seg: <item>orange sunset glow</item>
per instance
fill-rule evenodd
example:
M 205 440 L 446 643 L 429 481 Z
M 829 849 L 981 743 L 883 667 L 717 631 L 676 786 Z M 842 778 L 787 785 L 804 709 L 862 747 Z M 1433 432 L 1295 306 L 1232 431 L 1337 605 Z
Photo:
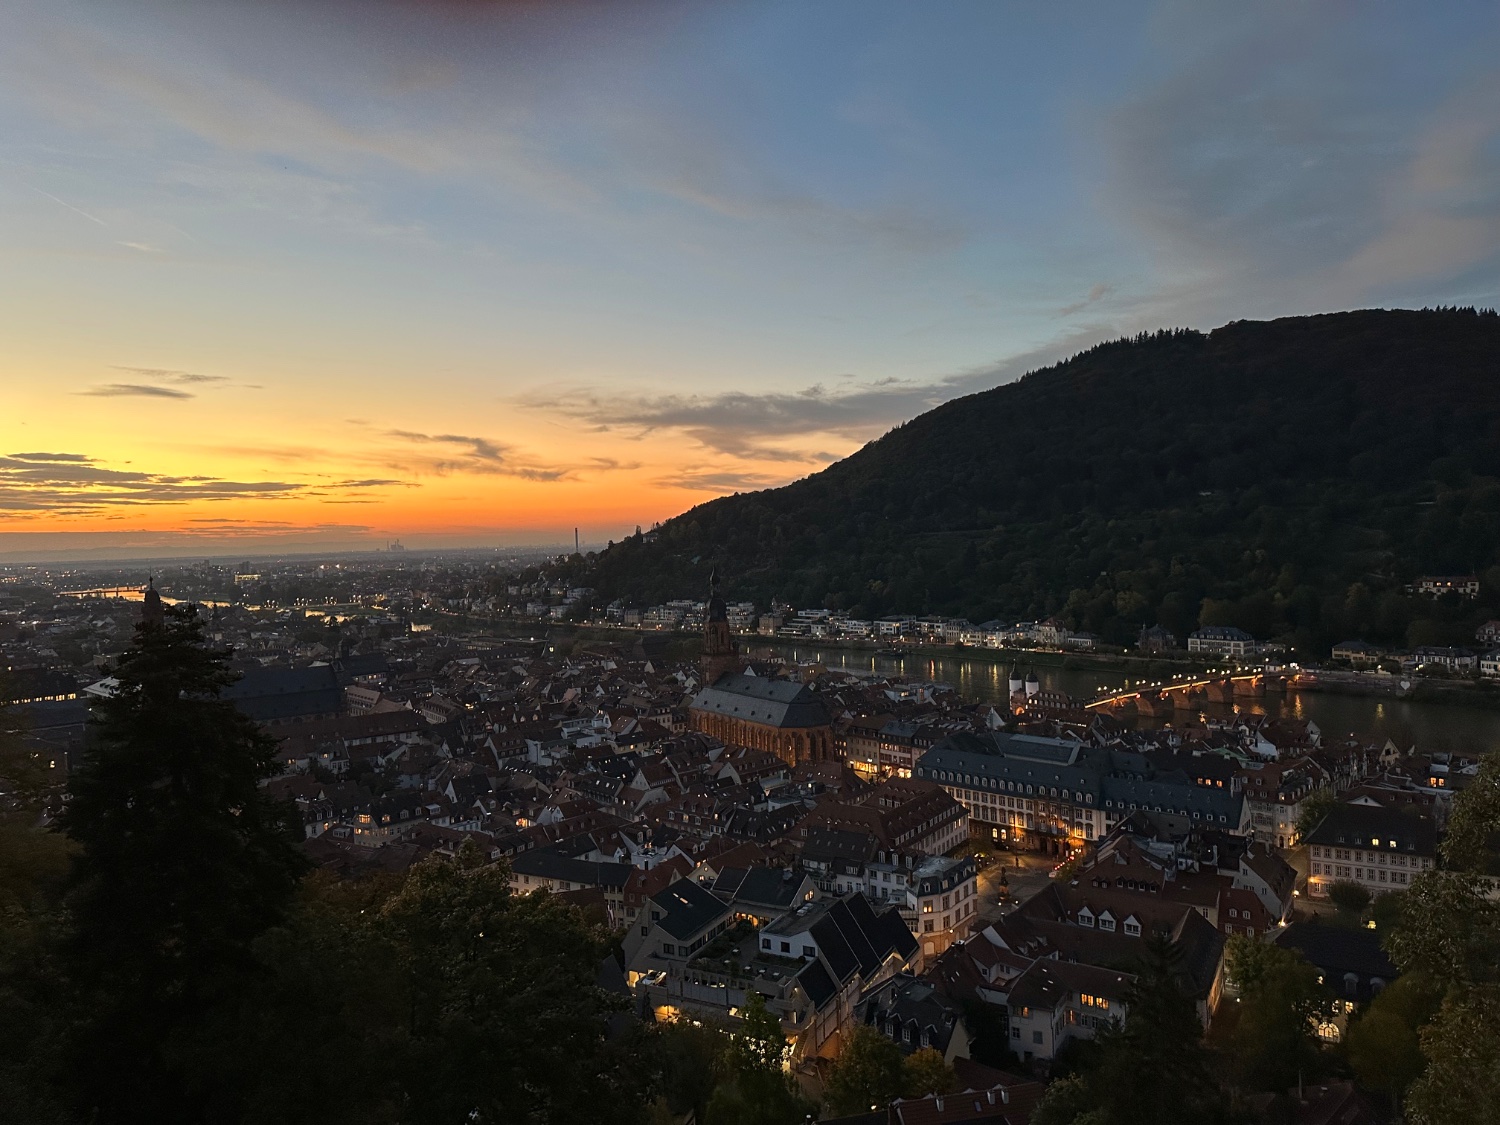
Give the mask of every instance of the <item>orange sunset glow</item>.
M 16 3 L 0 13 L 0 559 L 148 550 L 169 555 L 307 548 L 571 543 L 574 527 L 594 547 L 718 495 L 780 485 L 815 472 L 937 403 L 994 386 L 1122 333 L 1324 309 L 1469 298 L 1493 248 L 1493 216 L 1445 202 L 1447 185 L 1487 162 L 1496 95 L 1440 48 L 1416 57 L 1398 90 L 1366 64 L 1416 35 L 1446 42 L 1447 27 L 1413 23 L 1393 38 L 1319 5 L 1224 28 L 1189 4 L 1148 20 L 1114 6 L 1015 13 L 981 3 L 943 20 L 888 6 L 471 3 Z M 1366 163 L 1321 161 L 1329 137 L 1364 136 L 1364 112 L 1386 114 Z M 1271 111 L 1293 89 L 1327 134 L 1300 133 Z M 1274 41 L 1308 45 L 1294 60 L 1267 50 Z M 1266 236 L 1273 211 L 1297 236 Z M 1245 168 L 1276 170 L 1251 191 Z

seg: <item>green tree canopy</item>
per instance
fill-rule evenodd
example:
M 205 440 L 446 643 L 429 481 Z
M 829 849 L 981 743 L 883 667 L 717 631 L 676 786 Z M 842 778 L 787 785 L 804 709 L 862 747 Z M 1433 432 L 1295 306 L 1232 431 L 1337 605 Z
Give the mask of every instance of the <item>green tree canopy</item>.
M 69 1057 L 69 1084 L 80 1108 L 99 1120 L 201 1120 L 215 1099 L 216 1078 L 199 1048 L 201 1034 L 216 1012 L 233 1005 L 257 975 L 253 941 L 282 919 L 306 864 L 295 843 L 302 833 L 288 807 L 267 797 L 258 782 L 274 772 L 274 742 L 218 694 L 233 680 L 225 652 L 207 648 L 194 607 L 171 607 L 160 624 L 143 624 L 115 670 L 118 693 L 96 706 L 90 747 L 71 778 L 72 798 L 61 823 L 77 847 L 68 900 L 72 928 L 62 954 L 81 1014 Z
M 1328 1014 L 1332 997 L 1322 983 L 1317 969 L 1295 951 L 1242 934 L 1230 939 L 1230 971 L 1240 990 L 1240 1004 L 1233 1039 L 1235 1063 L 1242 1079 L 1253 1087 L 1278 1093 L 1288 1090 L 1301 1077 L 1312 1078 L 1320 1067 L 1315 1027 Z
M 1228 1104 L 1215 1073 L 1214 1061 L 1203 1041 L 1202 1028 L 1194 1001 L 1180 988 L 1178 969 L 1182 954 L 1171 942 L 1156 934 L 1150 938 L 1138 973 L 1125 997 L 1126 1017 L 1122 1026 L 1104 1030 L 1098 1036 L 1099 1049 L 1092 1065 L 1081 1077 L 1087 1094 L 1079 1108 L 1087 1125 L 1209 1125 L 1228 1120 Z
M 858 1025 L 846 1036 L 838 1057 L 830 1072 L 825 1090 L 825 1101 L 830 1112 L 837 1116 L 848 1116 L 884 1107 L 903 1092 L 906 1076 L 903 1071 L 903 1056 L 898 1046 L 889 1038 L 868 1025 Z
M 934 613 L 1017 620 L 1061 613 L 1069 625 L 1130 645 L 1143 624 L 1158 620 L 1182 638 L 1203 623 L 1229 624 L 1323 654 L 1340 641 L 1357 638 L 1395 644 L 1467 644 L 1482 621 L 1500 615 L 1500 526 L 1493 517 L 1500 498 L 1500 391 L 1492 377 L 1500 318 L 1472 310 L 1366 311 L 1224 325 L 1210 333 L 1167 331 L 1106 343 L 1022 379 L 939 405 L 833 465 L 787 486 L 715 499 L 604 551 L 586 580 L 604 600 L 624 596 L 649 605 L 702 587 L 715 564 L 740 597 L 849 609 L 855 617 Z M 1451 604 L 1413 594 L 1403 587 L 1423 572 L 1484 575 L 1479 597 Z M 1237 408 L 1209 421 L 1197 407 L 1205 394 Z M 1412 372 L 1421 370 L 1430 393 L 1416 398 L 1407 393 Z
M 732 1034 L 730 1044 L 722 1058 L 720 1080 L 709 1103 L 705 1118 L 707 1125 L 795 1125 L 816 1108 L 798 1094 L 783 1066 L 787 1050 L 787 1042 L 778 1018 L 768 1010 L 762 996 L 752 990 L 747 998 L 740 1029 Z
M 1344 880 L 1333 882 L 1328 891 L 1329 899 L 1338 909 L 1346 914 L 1357 916 L 1370 904 L 1372 897 L 1368 889 L 1355 882 Z
M 953 1068 L 946 1060 L 941 1052 L 929 1047 L 916 1050 L 904 1060 L 902 1085 L 905 1096 L 914 1097 L 951 1092 L 957 1088 L 957 1079 Z
M 1441 854 L 1447 869 L 1426 870 L 1406 891 L 1399 923 L 1384 936 L 1384 947 L 1402 972 L 1422 981 L 1398 992 L 1383 1006 L 1409 1026 L 1431 1008 L 1431 996 L 1444 997 L 1434 1016 L 1417 1030 L 1426 1066 L 1408 1087 L 1405 1110 L 1413 1125 L 1491 1125 L 1500 1120 L 1500 1013 L 1500 906 L 1489 895 L 1491 886 L 1481 873 L 1500 828 L 1500 802 L 1497 798 L 1497 760 L 1492 754 L 1482 765 L 1475 781 L 1456 796 Z M 1388 1086 L 1408 1073 L 1382 1056 L 1397 1057 L 1408 1042 L 1387 1021 L 1380 1021 L 1361 1045 L 1366 1071 L 1383 1060 L 1394 1067 Z

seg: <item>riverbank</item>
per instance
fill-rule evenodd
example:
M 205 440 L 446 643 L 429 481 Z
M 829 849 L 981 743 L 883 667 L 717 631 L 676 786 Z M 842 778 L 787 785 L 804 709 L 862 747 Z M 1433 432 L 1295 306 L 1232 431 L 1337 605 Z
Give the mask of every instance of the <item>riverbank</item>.
M 894 644 L 858 638 L 791 638 L 742 634 L 737 637 L 742 650 L 757 659 L 804 662 L 822 652 L 842 654 L 837 666 L 867 661 L 889 674 L 914 680 L 943 678 L 932 674 L 933 667 L 958 663 L 1073 674 L 1081 680 L 1092 676 L 1124 682 L 1107 686 L 1120 686 L 1249 672 L 1254 668 L 1178 655 L 1139 655 L 1126 653 L 978 647 L 932 644 Z M 701 649 L 701 636 L 695 632 L 501 618 L 486 619 L 454 614 L 438 626 L 451 634 L 484 633 L 503 640 L 545 641 L 554 655 L 567 655 L 580 645 L 607 644 L 631 647 L 642 637 L 668 660 L 694 660 Z M 1500 712 L 1500 684 L 1433 677 L 1409 677 L 1410 690 L 1399 690 L 1390 678 L 1342 672 L 1292 686 L 1287 695 L 1323 695 L 1375 700 L 1401 700 L 1435 706 Z
M 1036 671 L 1044 690 L 1063 691 L 1077 699 L 1092 699 L 1116 690 L 1208 670 L 1203 664 L 1109 653 L 1070 653 L 1029 650 L 991 650 L 935 645 L 903 647 L 901 659 L 884 655 L 892 647 L 872 642 L 844 643 L 740 635 L 741 649 L 749 659 L 812 663 L 857 674 L 949 683 L 969 701 L 1007 703 L 1009 664 Z M 1300 691 L 1272 692 L 1262 699 L 1236 701 L 1241 711 L 1316 722 L 1328 738 L 1354 736 L 1380 741 L 1390 737 L 1398 746 L 1469 753 L 1500 750 L 1500 687 L 1434 679 L 1422 681 L 1404 696 L 1367 692 Z M 446 634 L 535 643 L 539 654 L 555 659 L 591 646 L 613 645 L 629 654 L 642 639 L 649 654 L 668 660 L 690 661 L 698 655 L 702 639 L 695 633 L 452 614 L 437 615 L 435 628 Z
M 741 638 L 742 645 L 764 650 L 817 648 L 872 655 L 896 661 L 916 660 L 921 661 L 952 660 L 1011 665 L 1024 672 L 1031 668 L 1048 668 L 1078 671 L 1104 671 L 1121 673 L 1143 680 L 1168 680 L 1174 675 L 1206 675 L 1227 672 L 1229 667 L 1220 661 L 1207 661 L 1197 658 L 1090 651 L 976 647 L 959 645 L 917 644 L 892 644 L 853 638 L 790 638 L 747 635 Z

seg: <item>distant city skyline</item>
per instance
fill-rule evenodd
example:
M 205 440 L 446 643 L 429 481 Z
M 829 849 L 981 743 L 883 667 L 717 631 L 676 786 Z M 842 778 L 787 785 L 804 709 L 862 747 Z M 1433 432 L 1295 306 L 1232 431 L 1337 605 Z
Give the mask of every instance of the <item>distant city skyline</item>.
M 1144 330 L 1366 307 L 1500 304 L 1500 9 L 1461 2 L 1398 11 L 1284 3 L 1235 10 L 1191 4 L 565 3 L 272 2 L 184 6 L 151 0 L 20 2 L 0 12 L 0 445 L 0 560 L 371 549 L 397 537 L 414 550 L 477 545 L 602 544 L 717 495 L 783 484 L 817 470 L 935 403 L 1002 383 L 1099 341 Z

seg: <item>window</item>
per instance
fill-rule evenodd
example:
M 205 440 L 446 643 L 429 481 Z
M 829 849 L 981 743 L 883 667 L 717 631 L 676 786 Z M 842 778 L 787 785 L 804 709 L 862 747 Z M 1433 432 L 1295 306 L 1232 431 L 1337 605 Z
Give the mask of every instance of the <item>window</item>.
M 816 950 L 815 946 L 805 945 L 802 948 L 803 957 L 811 958 L 816 956 Z
M 923 933 L 932 933 L 934 930 L 934 921 L 930 918 L 923 920 Z
M 1012 1038 L 1018 1040 L 1021 1038 L 1021 1030 L 1018 1025 L 1011 1028 L 1012 1034 Z
M 791 951 L 791 946 L 789 941 L 782 941 L 780 944 L 780 951 L 784 954 L 789 954 Z
M 1112 917 L 1103 916 L 1098 919 L 1098 928 L 1103 931 L 1111 932 L 1115 930 L 1115 921 Z
M 667 955 L 675 955 L 676 951 L 675 945 L 670 943 L 663 943 L 662 948 L 663 953 Z M 687 952 L 685 948 L 683 952 Z
M 1033 1044 L 1035 1045 L 1039 1045 L 1043 1043 L 1043 1034 L 1041 1030 L 1037 1030 L 1032 1032 Z
M 1132 920 L 1127 920 L 1124 924 L 1124 932 L 1130 936 L 1139 936 L 1141 932 L 1140 924 Z

